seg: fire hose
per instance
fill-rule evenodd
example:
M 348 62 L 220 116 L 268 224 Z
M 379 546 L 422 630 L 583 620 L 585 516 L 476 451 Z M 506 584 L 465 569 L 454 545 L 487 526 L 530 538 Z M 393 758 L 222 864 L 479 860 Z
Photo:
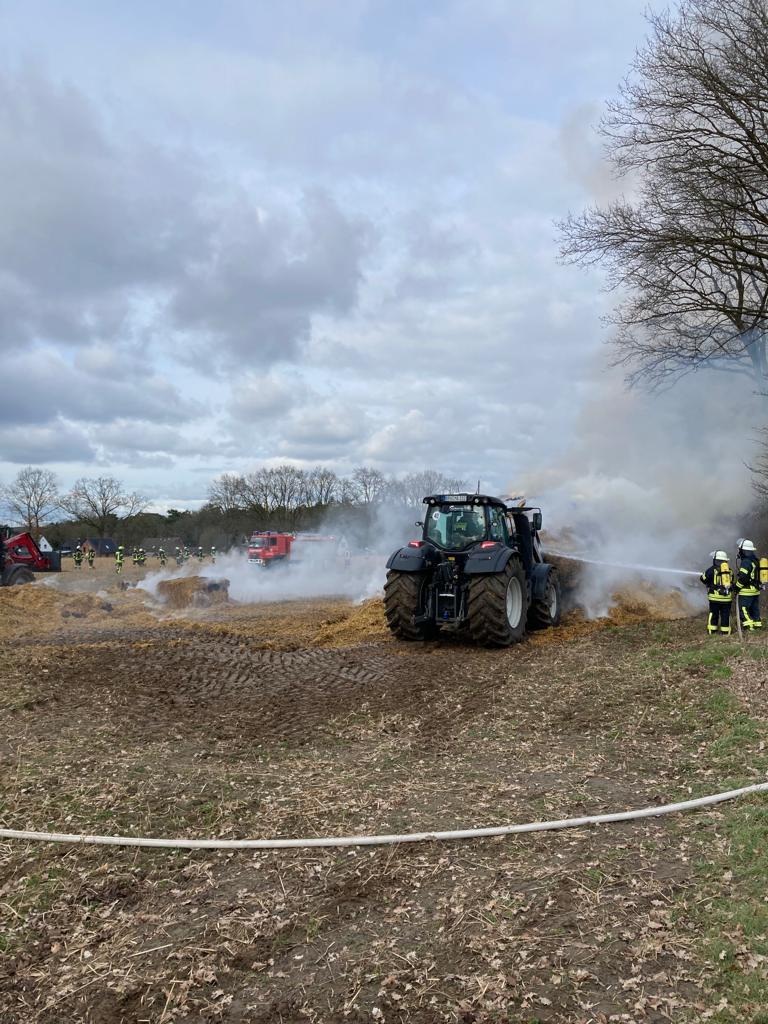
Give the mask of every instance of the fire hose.
M 243 839 L 239 840 L 163 838 L 54 833 L 5 829 L 0 829 L 0 839 L 11 839 L 65 843 L 80 845 L 101 845 L 148 848 L 183 849 L 256 850 L 392 845 L 407 843 L 474 839 L 567 829 L 621 822 L 661 816 L 710 806 L 749 795 L 768 791 L 768 781 L 699 798 L 628 811 L 548 821 L 447 831 L 289 839 Z

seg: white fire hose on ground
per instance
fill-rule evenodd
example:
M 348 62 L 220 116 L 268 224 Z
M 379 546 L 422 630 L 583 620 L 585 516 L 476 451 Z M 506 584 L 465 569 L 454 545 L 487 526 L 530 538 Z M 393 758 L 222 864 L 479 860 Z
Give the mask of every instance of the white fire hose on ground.
M 0 829 L 0 839 L 12 839 L 76 844 L 175 849 L 259 850 L 370 846 L 422 842 L 474 839 L 575 828 L 655 817 L 706 807 L 745 796 L 768 791 L 768 781 L 687 801 L 648 807 L 636 810 L 540 822 L 446 831 L 292 839 L 248 839 L 236 840 L 132 837 L 38 832 L 7 829 Z

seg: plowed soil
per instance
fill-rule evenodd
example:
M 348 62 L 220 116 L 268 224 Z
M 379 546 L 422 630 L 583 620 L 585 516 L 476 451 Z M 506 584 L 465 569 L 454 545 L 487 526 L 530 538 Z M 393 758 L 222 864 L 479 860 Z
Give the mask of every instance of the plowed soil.
M 88 833 L 232 838 L 356 834 L 460 828 L 608 811 L 685 798 L 697 780 L 710 784 L 686 714 L 716 682 L 709 672 L 675 660 L 680 644 L 705 649 L 701 621 L 651 622 L 643 610 L 627 611 L 624 622 L 585 623 L 577 617 L 508 651 L 484 651 L 457 641 L 409 645 L 388 638 L 378 600 L 359 606 L 333 600 L 199 610 L 168 615 L 136 592 L 88 593 L 79 585 L 0 592 L 0 624 L 6 643 L 0 691 L 2 826 Z M 706 955 L 674 907 L 695 884 L 692 853 L 704 828 L 716 842 L 718 815 L 681 817 L 496 840 L 358 849 L 225 853 L 192 853 L 8 842 L 0 846 L 0 1018 L 3 1024 L 229 1022 L 572 1022 L 699 1020 L 718 1001 L 709 988 Z

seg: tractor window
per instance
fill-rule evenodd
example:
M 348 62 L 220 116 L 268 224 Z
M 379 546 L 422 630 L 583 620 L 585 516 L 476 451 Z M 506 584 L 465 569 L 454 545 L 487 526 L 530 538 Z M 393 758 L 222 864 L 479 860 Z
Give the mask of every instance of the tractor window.
M 492 508 L 489 512 L 490 525 L 489 526 L 489 538 L 500 542 L 507 545 L 509 539 L 505 517 L 500 509 Z
M 450 505 L 428 511 L 426 523 L 426 539 L 439 546 L 451 550 L 462 550 L 485 538 L 486 533 L 484 509 L 466 505 Z

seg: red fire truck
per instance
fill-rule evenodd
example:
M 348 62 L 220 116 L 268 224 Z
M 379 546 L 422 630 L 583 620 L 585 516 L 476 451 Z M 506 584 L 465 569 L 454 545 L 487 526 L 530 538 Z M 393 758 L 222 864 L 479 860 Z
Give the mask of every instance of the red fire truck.
M 290 557 L 291 548 L 294 538 L 293 534 L 270 531 L 254 531 L 249 539 L 248 550 L 248 562 L 265 568 Z
M 272 531 L 253 531 L 248 546 L 248 562 L 265 568 L 280 562 L 289 561 L 293 563 L 309 558 L 314 562 L 316 558 L 321 563 L 331 562 L 338 554 L 339 540 L 332 536 L 308 533 L 287 533 Z

